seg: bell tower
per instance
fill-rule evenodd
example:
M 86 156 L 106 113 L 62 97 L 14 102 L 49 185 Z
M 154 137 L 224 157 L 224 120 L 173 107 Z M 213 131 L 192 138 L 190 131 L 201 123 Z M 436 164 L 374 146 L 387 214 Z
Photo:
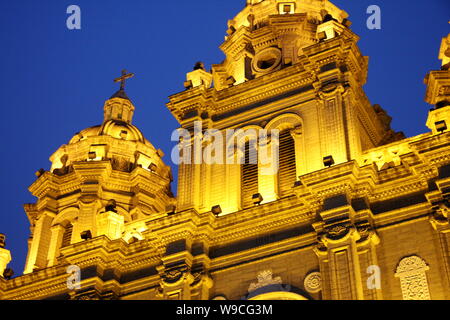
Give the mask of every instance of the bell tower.
M 326 0 L 248 0 L 246 6 L 236 17 L 229 21 L 225 41 L 220 47 L 226 57 L 222 63 L 212 65 L 211 72 L 195 70 L 187 75 L 188 80 L 204 78 L 212 81 L 189 81 L 185 91 L 171 96 L 168 107 L 184 129 L 192 132 L 196 122 L 202 122 L 203 130 L 212 129 L 220 131 L 225 138 L 229 130 L 279 131 L 280 139 L 272 139 L 272 146 L 280 152 L 273 152 L 272 156 L 279 155 L 278 171 L 271 175 L 264 174 L 260 163 L 253 167 L 247 164 L 241 165 L 241 159 L 250 159 L 248 151 L 244 145 L 236 147 L 233 155 L 228 154 L 231 147 L 229 141 L 223 142 L 224 157 L 212 165 L 201 163 L 182 163 L 179 168 L 178 209 L 195 208 L 200 211 L 210 211 L 212 207 L 220 206 L 222 214 L 232 213 L 254 205 L 253 197 L 261 203 L 276 201 L 291 194 L 293 186 L 301 176 L 324 168 L 354 160 L 359 162 L 363 151 L 403 138 L 402 133 L 396 133 L 390 128 L 391 119 L 381 107 L 370 103 L 362 88 L 367 79 L 368 58 L 362 55 L 357 45 L 359 38 L 351 31 L 347 13 Z M 202 140 L 203 153 L 210 143 L 199 135 L 188 142 L 194 145 L 198 139 Z M 238 162 L 229 160 L 234 157 Z
M 427 86 L 426 101 L 435 107 L 430 112 L 428 117 L 427 126 L 431 129 L 434 134 L 445 131 L 450 125 L 450 34 L 443 38 L 439 54 L 439 58 L 442 62 L 441 70 L 433 71 L 428 74 L 425 79 L 425 83 Z
M 41 170 L 36 173 L 37 179 L 28 189 L 37 199 L 37 203 L 24 205 L 31 225 L 31 236 L 29 240 L 29 249 L 24 274 L 69 262 L 84 250 L 73 246 L 86 240 L 103 238 L 107 242 L 121 239 L 128 243 L 145 239 L 143 233 L 149 229 L 142 220 L 164 211 L 174 200 L 170 188 L 172 177 L 170 167 L 164 164 L 162 151 L 155 148 L 132 123 L 135 107 L 125 92 L 125 81 L 134 75 L 123 71 L 122 76 L 114 81 L 121 83 L 120 89 L 104 104 L 104 119 L 101 125 L 91 127 L 79 132 L 66 144 L 60 147 L 50 158 L 52 165 L 49 171 Z

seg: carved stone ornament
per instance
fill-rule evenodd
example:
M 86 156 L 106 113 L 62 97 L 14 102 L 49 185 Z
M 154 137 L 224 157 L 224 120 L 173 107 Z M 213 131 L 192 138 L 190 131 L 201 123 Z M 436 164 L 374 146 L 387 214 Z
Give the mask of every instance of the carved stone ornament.
M 402 295 L 404 300 L 431 300 L 428 284 L 426 273 L 429 268 L 425 261 L 421 258 L 417 256 L 413 256 L 402 259 L 397 267 L 395 276 L 400 278 L 401 284 Z
M 370 235 L 370 230 L 369 226 L 360 226 L 359 228 L 358 226 L 358 231 L 360 235 L 361 239 L 367 239 Z
M 167 283 L 170 284 L 172 284 L 178 281 L 188 272 L 189 272 L 189 268 L 186 266 L 181 268 L 176 268 L 168 270 L 165 271 L 162 276 L 162 280 Z
M 328 230 L 328 238 L 335 240 L 341 239 L 342 238 L 347 234 L 349 230 L 348 228 L 344 226 L 339 225 L 333 227 Z
M 257 278 L 258 282 L 254 283 L 252 283 L 249 287 L 248 292 L 250 293 L 260 288 L 276 284 L 282 284 L 282 282 L 281 277 L 279 277 L 273 278 L 273 274 L 271 270 L 266 270 L 259 273 Z
M 321 286 L 322 281 L 320 272 L 313 272 L 309 274 L 305 277 L 304 283 L 304 287 L 307 292 L 312 294 L 320 292 L 322 289 L 322 284 Z
M 95 290 L 90 290 L 84 292 L 75 294 L 72 296 L 70 300 L 77 300 L 82 301 L 95 300 L 93 301 L 102 300 L 117 300 L 117 296 L 112 292 L 110 292 L 100 293 Z
M 327 251 L 326 240 L 324 236 L 318 236 L 317 239 L 317 250 L 322 251 L 320 252 L 325 252 Z
M 444 217 L 445 218 L 449 218 L 450 210 L 445 204 L 440 204 L 438 210 L 437 208 L 436 213 L 440 216 Z

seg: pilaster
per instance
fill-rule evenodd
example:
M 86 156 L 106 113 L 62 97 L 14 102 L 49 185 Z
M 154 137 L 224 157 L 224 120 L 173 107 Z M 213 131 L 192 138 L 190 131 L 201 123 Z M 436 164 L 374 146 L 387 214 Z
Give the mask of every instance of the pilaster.
M 319 259 L 319 263 L 323 280 L 323 298 L 327 300 L 361 300 L 382 299 L 380 288 L 369 287 L 367 269 L 372 266 L 377 266 L 376 247 L 380 241 L 367 218 L 363 219 L 357 215 L 346 196 L 342 195 L 329 199 L 325 202 L 328 207 L 320 213 L 322 221 L 313 225 L 318 235 L 318 242 L 315 252 Z
M 51 227 L 50 231 L 51 233 L 51 237 L 50 244 L 48 252 L 48 267 L 55 265 L 57 258 L 59 255 L 59 250 L 62 244 L 63 238 L 63 237 L 65 230 L 64 226 L 58 224 Z
M 26 265 L 24 272 L 26 274 L 31 273 L 37 268 L 43 268 L 47 267 L 48 250 L 50 246 L 51 234 L 50 228 L 55 215 L 54 213 L 47 211 L 43 211 L 40 215 L 36 220 L 34 229 L 32 242 L 30 248 Z

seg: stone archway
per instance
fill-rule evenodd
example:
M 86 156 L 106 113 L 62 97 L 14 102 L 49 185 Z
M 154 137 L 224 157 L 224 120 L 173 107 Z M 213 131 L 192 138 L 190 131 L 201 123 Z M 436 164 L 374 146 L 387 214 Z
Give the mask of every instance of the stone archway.
M 300 290 L 287 284 L 271 284 L 273 285 L 268 285 L 257 289 L 251 292 L 242 299 L 245 300 L 264 300 L 268 301 L 279 300 L 311 300 L 307 296 L 303 294 Z

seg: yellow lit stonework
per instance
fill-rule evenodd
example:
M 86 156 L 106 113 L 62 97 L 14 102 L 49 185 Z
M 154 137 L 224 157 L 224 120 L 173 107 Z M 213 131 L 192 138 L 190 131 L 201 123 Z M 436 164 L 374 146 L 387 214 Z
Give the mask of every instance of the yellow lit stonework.
M 170 96 L 167 106 L 182 128 L 193 133 L 196 122 L 201 122 L 204 129 L 215 129 L 223 135 L 230 130 L 279 132 L 279 140 L 269 133 L 268 144 L 258 147 L 258 154 L 279 155 L 279 163 L 240 164 L 237 159 L 250 159 L 249 137 L 244 135 L 241 145 L 235 146 L 225 139 L 219 143 L 227 152 L 218 155 L 215 163 L 181 163 L 178 168 L 177 197 L 171 191 L 172 172 L 162 159 L 164 154 L 152 145 L 133 124 L 134 105 L 124 92 L 124 80 L 133 76 L 123 72 L 121 89 L 105 102 L 103 123 L 81 131 L 52 155 L 50 170 L 37 172 L 38 179 L 28 188 L 38 201 L 24 206 L 31 228 L 25 274 L 10 280 L 0 277 L 0 299 L 117 299 L 130 300 L 187 299 L 314 300 L 450 299 L 450 131 L 450 71 L 449 36 L 443 40 L 439 56 L 443 63 L 442 69 L 429 72 L 425 79 L 427 102 L 433 107 L 426 122 L 430 132 L 407 138 L 391 129 L 391 119 L 381 106 L 371 104 L 364 92 L 368 69 L 368 57 L 363 56 L 357 45 L 359 38 L 351 31 L 347 13 L 326 0 L 248 0 L 245 8 L 228 22 L 227 34 L 221 48 L 227 59 L 208 70 L 200 62 L 186 75 L 185 91 Z M 79 266 L 82 276 L 81 289 L 69 289 L 67 283 L 69 266 Z M 202 153 L 213 143 L 193 136 L 181 142 L 187 146 L 200 145 Z M 6 268 L 10 258 L 8 249 L 0 248 L 0 274 Z M 186 153 L 185 158 L 193 160 L 195 153 Z

